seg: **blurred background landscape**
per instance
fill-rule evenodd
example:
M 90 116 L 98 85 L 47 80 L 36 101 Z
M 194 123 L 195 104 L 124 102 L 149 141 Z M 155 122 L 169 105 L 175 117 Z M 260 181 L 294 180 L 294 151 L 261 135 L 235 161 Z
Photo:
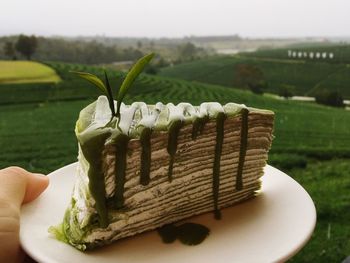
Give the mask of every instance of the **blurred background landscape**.
M 86 71 L 102 77 L 105 69 L 112 80 L 112 86 L 118 86 L 133 63 L 144 54 L 155 52 L 156 56 L 137 81 L 126 98 L 126 102 L 143 101 L 148 103 L 169 102 L 178 103 L 184 101 L 196 104 L 206 101 L 230 102 L 243 103 L 252 107 L 271 109 L 276 113 L 275 128 L 275 137 L 269 157 L 269 163 L 285 172 L 299 182 L 308 192 L 315 202 L 318 220 L 315 231 L 310 241 L 290 262 L 341 262 L 350 255 L 350 108 L 350 20 L 345 11 L 348 4 L 344 1 L 280 1 L 268 0 L 263 4 L 253 0 L 234 5 L 226 1 L 205 1 L 201 3 L 171 2 L 169 7 L 160 1 L 151 0 L 147 4 L 135 1 L 122 5 L 113 5 L 113 1 L 100 1 L 96 9 L 96 1 L 79 1 L 65 5 L 53 0 L 51 6 L 43 1 L 34 0 L 19 7 L 17 0 L 4 5 L 4 15 L 0 19 L 0 110 L 0 169 L 12 165 L 17 165 L 33 171 L 49 173 L 63 166 L 76 161 L 77 145 L 74 133 L 74 126 L 80 110 L 96 99 L 99 93 L 94 87 L 73 75 L 70 71 Z M 38 21 L 36 17 L 41 15 L 43 20 Z M 226 17 L 232 12 L 233 19 Z

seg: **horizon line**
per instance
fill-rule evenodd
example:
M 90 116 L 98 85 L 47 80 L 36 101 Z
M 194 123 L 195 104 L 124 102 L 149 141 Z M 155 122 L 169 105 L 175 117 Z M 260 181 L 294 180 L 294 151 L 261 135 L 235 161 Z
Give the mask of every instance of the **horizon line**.
M 101 38 L 115 38 L 138 39 L 175 39 L 198 38 L 219 38 L 237 37 L 243 40 L 258 40 L 263 39 L 282 40 L 305 39 L 305 40 L 310 39 L 312 40 L 317 39 L 326 39 L 324 40 L 330 39 L 349 38 L 350 40 L 350 35 L 333 35 L 335 36 L 327 35 L 319 35 L 311 36 L 313 35 L 291 36 L 267 36 L 269 35 L 263 36 L 244 36 L 236 33 L 234 34 L 223 34 L 213 35 L 209 34 L 205 35 L 195 34 L 179 36 L 138 36 L 118 35 L 120 36 L 113 35 L 109 35 L 102 33 L 103 34 L 85 35 L 80 35 L 78 34 L 74 35 L 52 34 L 18 33 L 8 34 L 4 34 L 0 33 L 0 37 L 13 37 L 21 35 L 34 35 L 38 37 L 55 38 L 94 38 L 92 37 Z

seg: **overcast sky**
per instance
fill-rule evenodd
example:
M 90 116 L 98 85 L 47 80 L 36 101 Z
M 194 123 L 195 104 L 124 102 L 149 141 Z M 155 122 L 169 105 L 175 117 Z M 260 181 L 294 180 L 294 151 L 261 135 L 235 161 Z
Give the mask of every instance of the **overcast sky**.
M 134 36 L 157 37 L 178 37 L 194 35 L 228 35 L 237 34 L 248 37 L 277 37 L 330 36 L 350 36 L 350 0 L 344 0 L 122 0 L 0 0 L 0 35 L 18 34 L 55 35 L 73 36 L 78 35 Z

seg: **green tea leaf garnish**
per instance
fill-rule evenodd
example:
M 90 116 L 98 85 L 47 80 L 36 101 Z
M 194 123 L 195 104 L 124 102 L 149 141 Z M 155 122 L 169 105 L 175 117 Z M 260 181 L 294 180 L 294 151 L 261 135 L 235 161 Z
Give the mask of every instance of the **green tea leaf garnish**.
M 84 79 L 93 84 L 97 87 L 107 96 L 108 96 L 108 92 L 106 87 L 102 81 L 96 76 L 92 74 L 84 72 L 70 71 L 73 73 Z
M 113 95 L 110 85 L 106 71 L 104 71 L 105 79 L 106 86 L 108 95 L 107 98 L 108 98 L 109 104 L 112 114 L 112 118 L 116 115 L 115 111 Z
M 119 124 L 120 118 L 120 110 L 121 104 L 127 92 L 138 76 L 154 56 L 154 52 L 143 57 L 137 61 L 126 76 L 122 84 L 117 93 L 117 111 L 115 111 L 114 100 L 113 94 L 106 71 L 104 71 L 105 83 L 98 77 L 92 74 L 84 72 L 70 71 L 73 73 L 86 80 L 94 85 L 100 89 L 108 99 L 110 109 L 112 113 L 112 119 L 117 116 Z
M 145 56 L 138 60 L 135 64 L 130 70 L 123 82 L 119 90 L 117 98 L 117 109 L 116 116 L 119 117 L 120 115 L 120 107 L 123 100 L 127 92 L 140 73 L 142 72 L 145 67 L 150 61 L 154 56 L 154 52 Z

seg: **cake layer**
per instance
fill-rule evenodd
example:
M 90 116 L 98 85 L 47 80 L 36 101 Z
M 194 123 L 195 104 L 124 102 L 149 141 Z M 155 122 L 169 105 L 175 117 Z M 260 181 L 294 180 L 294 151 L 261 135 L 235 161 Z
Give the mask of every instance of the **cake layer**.
M 153 106 L 148 106 L 142 103 L 135 103 L 130 106 L 122 106 L 122 114 L 120 123 L 113 123 L 108 115 L 104 114 L 107 101 L 101 96 L 97 102 L 83 110 L 78 121 L 76 130 L 80 148 L 77 180 L 74 188 L 72 200 L 65 217 L 62 230 L 67 242 L 82 250 L 102 245 L 115 240 L 153 229 L 195 215 L 214 210 L 216 217 L 220 217 L 220 209 L 253 197 L 260 188 L 260 181 L 267 158 L 267 154 L 271 144 L 274 114 L 269 111 L 254 109 L 232 103 L 222 106 L 217 103 L 205 103 L 197 107 L 184 103 L 176 106 L 172 104 L 164 105 L 160 103 Z

